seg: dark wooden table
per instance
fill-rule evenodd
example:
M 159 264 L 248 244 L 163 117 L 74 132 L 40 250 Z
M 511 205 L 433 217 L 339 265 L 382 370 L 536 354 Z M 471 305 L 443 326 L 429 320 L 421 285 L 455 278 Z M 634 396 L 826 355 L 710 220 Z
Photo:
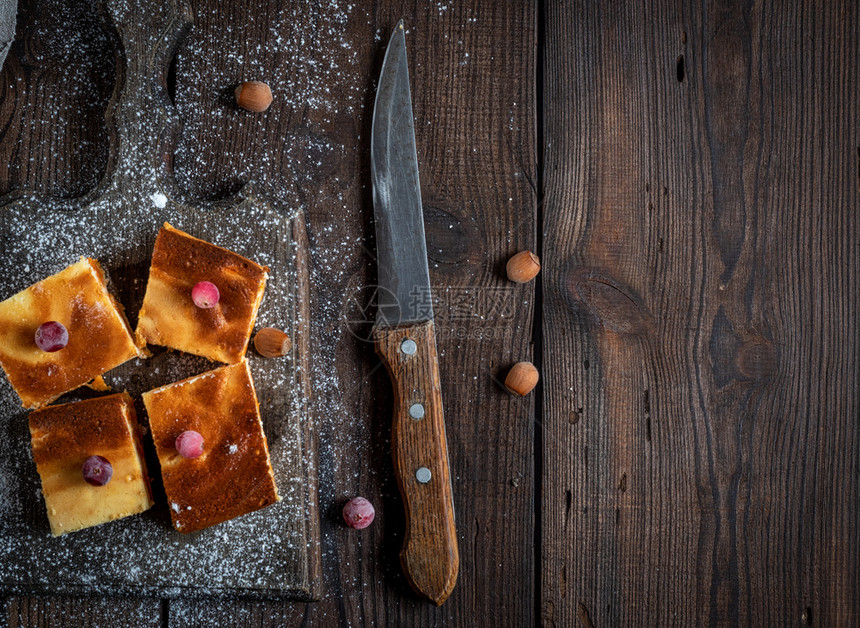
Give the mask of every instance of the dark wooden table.
M 220 198 L 250 179 L 308 216 L 312 253 L 315 406 L 319 422 L 324 595 L 318 603 L 135 599 L 5 598 L 3 609 L 10 626 L 532 625 L 860 625 L 860 378 L 856 313 L 860 308 L 860 11 L 856 2 L 508 2 L 453 0 L 412 3 L 194 0 L 195 25 L 167 77 L 184 126 L 172 163 L 178 189 L 189 198 Z M 441 609 L 418 600 L 403 582 L 397 559 L 404 521 L 389 461 L 390 384 L 370 346 L 353 336 L 343 314 L 349 296 L 374 281 L 368 153 L 373 91 L 389 31 L 401 16 L 406 21 L 432 283 L 447 288 L 437 322 L 461 561 L 459 584 Z M 68 198 L 95 187 L 108 165 L 103 115 L 116 79 L 116 43 L 109 26 L 88 3 L 35 0 L 19 8 L 19 38 L 2 73 L 2 192 L 27 190 Z M 275 105 L 263 116 L 240 115 L 230 104 L 231 88 L 246 78 L 275 84 Z M 511 398 L 498 385 L 511 363 L 529 359 L 540 367 L 543 382 L 529 398 Z M 545 265 L 537 283 L 514 286 L 503 277 L 504 261 L 521 248 L 537 251 Z M 344 528 L 338 517 L 343 501 L 359 493 L 377 504 L 377 521 L 361 534 Z

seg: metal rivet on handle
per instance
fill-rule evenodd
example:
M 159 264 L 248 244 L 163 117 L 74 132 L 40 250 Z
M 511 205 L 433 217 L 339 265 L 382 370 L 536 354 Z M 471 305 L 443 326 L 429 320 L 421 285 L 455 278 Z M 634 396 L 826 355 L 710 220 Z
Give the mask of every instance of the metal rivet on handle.
M 428 483 L 431 479 L 432 475 L 430 470 L 426 467 L 420 467 L 416 472 L 415 476 L 418 482 L 424 484 Z
M 422 419 L 425 415 L 425 410 L 422 404 L 416 403 L 411 405 L 409 409 L 409 414 L 412 418 L 417 420 Z
M 400 349 L 402 353 L 408 355 L 412 355 L 416 353 L 417 349 L 417 345 L 412 339 L 406 339 L 401 342 Z

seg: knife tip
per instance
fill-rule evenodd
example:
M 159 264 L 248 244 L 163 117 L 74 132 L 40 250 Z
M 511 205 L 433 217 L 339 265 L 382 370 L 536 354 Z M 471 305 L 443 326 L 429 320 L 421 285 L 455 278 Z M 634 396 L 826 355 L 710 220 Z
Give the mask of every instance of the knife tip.
M 400 30 L 404 30 L 404 20 L 401 18 L 398 23 L 396 27 Z

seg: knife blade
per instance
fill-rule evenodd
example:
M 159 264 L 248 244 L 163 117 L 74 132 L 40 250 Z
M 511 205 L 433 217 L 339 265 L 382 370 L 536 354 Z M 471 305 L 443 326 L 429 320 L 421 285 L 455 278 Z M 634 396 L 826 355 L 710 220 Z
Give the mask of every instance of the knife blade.
M 406 529 L 400 560 L 409 584 L 419 593 L 440 606 L 447 599 L 457 581 L 459 561 L 436 344 L 408 70 L 404 29 L 402 19 L 392 34 L 384 58 L 374 106 L 371 140 L 371 170 L 378 265 L 377 316 L 373 332 L 376 350 L 388 370 L 394 389 L 394 414 L 392 428 L 392 457 L 397 481 L 406 512 Z

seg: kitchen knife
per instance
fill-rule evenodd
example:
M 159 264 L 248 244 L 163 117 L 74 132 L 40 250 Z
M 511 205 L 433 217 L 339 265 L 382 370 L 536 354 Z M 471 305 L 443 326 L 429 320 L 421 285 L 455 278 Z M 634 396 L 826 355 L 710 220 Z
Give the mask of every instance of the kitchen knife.
M 457 580 L 459 561 L 434 326 L 404 32 L 402 19 L 391 36 L 383 63 L 374 106 L 371 143 L 371 166 L 378 267 L 377 316 L 373 331 L 376 350 L 388 370 L 394 388 L 394 414 L 392 432 L 392 452 L 395 474 L 406 510 L 406 531 L 400 559 L 409 583 L 418 592 L 439 606 L 448 598 Z

